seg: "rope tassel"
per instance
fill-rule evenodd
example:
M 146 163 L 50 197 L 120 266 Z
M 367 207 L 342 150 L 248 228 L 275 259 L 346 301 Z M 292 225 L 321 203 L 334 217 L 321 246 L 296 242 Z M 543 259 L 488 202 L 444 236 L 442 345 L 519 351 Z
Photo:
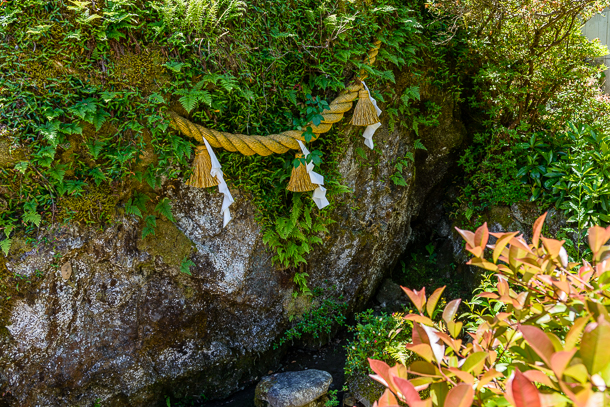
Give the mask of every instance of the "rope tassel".
M 374 143 L 372 138 L 377 129 L 382 126 L 378 119 L 378 122 L 367 126 L 363 134 L 364 140 L 365 145 L 372 149 L 374 148 Z M 362 84 L 365 90 L 369 95 L 369 99 L 375 110 L 377 117 L 381 115 L 382 111 L 378 106 L 376 100 L 370 96 L 370 92 L 365 82 L 362 80 Z
M 330 204 L 326 197 L 326 189 L 322 186 L 324 183 L 324 177 L 321 175 L 313 171 L 314 165 L 312 161 L 305 166 L 301 163 L 298 168 L 292 170 L 291 178 L 288 189 L 294 192 L 304 192 L 314 190 L 313 196 L 312 198 L 320 210 Z M 297 140 L 303 154 L 297 154 L 297 158 L 303 157 L 307 157 L 310 153 L 303 143 L 299 140 Z M 310 182 L 306 182 L 308 178 Z
M 205 146 L 198 146 L 194 163 L 194 169 L 193 174 L 187 184 L 194 187 L 204 188 L 218 185 L 220 193 L 224 194 L 221 212 L 223 215 L 223 227 L 226 227 L 232 218 L 230 212 L 229 207 L 234 201 L 234 200 L 224 179 L 220 164 L 217 158 L 207 140 L 204 137 Z
M 205 188 L 217 186 L 219 183 L 217 178 L 211 176 L 212 165 L 210 156 L 205 145 L 196 147 L 196 154 L 193 165 L 193 172 L 187 184 L 187 185 L 199 188 Z
M 311 182 L 311 178 L 307 170 L 307 167 L 301 163 L 297 168 L 293 167 L 289 183 L 287 189 L 292 192 L 302 192 L 313 191 L 318 187 Z M 302 154 L 296 154 L 295 158 L 302 158 L 305 156 Z
M 355 108 L 353 116 L 350 124 L 357 126 L 367 126 L 375 124 L 380 121 L 377 112 L 375 105 L 373 104 L 367 89 L 361 89 L 359 92 L 359 99 Z

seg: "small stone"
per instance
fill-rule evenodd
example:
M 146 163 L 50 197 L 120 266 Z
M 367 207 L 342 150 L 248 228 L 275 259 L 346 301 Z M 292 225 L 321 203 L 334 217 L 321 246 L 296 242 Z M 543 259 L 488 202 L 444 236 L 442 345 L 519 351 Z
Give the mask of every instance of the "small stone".
M 332 381 L 332 376 L 327 372 L 319 370 L 311 369 L 306 371 L 302 371 L 279 373 L 269 376 L 263 378 L 257 386 L 255 394 L 255 405 L 258 407 L 306 407 L 318 405 L 317 400 L 326 395 L 329 387 Z
M 72 267 L 70 263 L 71 262 L 66 262 L 61 268 L 61 275 L 64 281 L 65 279 L 66 281 L 70 279 L 72 272 Z

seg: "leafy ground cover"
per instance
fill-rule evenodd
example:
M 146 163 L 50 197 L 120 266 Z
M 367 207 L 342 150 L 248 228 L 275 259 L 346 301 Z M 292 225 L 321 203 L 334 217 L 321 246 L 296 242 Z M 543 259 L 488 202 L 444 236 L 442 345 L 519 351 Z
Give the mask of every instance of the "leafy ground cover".
M 434 123 L 424 120 L 434 109 L 419 103 L 419 87 L 411 87 L 403 94 L 396 94 L 394 70 L 408 65 L 416 76 L 422 74 L 421 3 L 384 0 L 368 3 L 357 1 L 185 1 L 104 0 L 100 1 L 26 0 L 0 3 L 0 150 L 0 225 L 3 235 L 0 245 L 4 256 L 10 253 L 16 237 L 38 236 L 42 230 L 71 222 L 104 226 L 120 211 L 140 219 L 143 238 L 154 234 L 158 218 L 172 219 L 171 203 L 163 194 L 162 183 L 189 176 L 193 149 L 192 142 L 169 128 L 166 112 L 171 108 L 205 126 L 231 132 L 262 135 L 298 128 L 308 121 L 364 67 L 369 75 L 369 86 L 378 100 L 387 103 L 391 125 L 421 126 Z M 277 253 L 274 261 L 286 268 L 300 264 L 330 223 L 329 217 L 315 208 L 311 199 L 285 191 L 294 157 L 290 154 L 260 157 L 217 151 L 229 184 L 249 194 L 258 209 L 257 220 L 264 226 L 266 243 Z M 326 180 L 329 197 L 347 192 L 335 165 L 348 140 L 337 129 L 316 142 L 313 153 Z M 383 44 L 375 67 L 364 66 L 361 58 L 378 38 Z M 304 275 L 296 281 L 303 292 L 307 292 Z M 426 50 L 428 58 L 437 54 Z

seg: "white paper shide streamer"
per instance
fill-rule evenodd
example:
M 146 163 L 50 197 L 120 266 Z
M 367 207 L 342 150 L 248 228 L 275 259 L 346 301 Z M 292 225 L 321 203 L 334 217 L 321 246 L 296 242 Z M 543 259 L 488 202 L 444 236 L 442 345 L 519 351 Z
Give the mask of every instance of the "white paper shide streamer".
M 234 201 L 234 200 L 224 179 L 220 164 L 215 154 L 208 141 L 203 136 L 203 140 L 209 153 L 211 160 L 212 168 L 210 172 L 210 175 L 217 178 L 219 182 L 219 192 L 224 194 L 223 202 L 221 211 L 223 214 L 223 228 L 227 225 L 232 218 L 230 212 L 229 207 Z
M 326 189 L 322 186 L 324 183 L 324 177 L 321 175 L 313 171 L 314 166 L 313 162 L 307 163 L 306 169 L 309 175 L 312 183 L 318 185 L 313 194 L 313 199 L 319 209 L 321 209 L 330 204 L 326 197 Z M 297 140 L 298 143 L 304 156 L 307 157 L 310 153 L 303 143 L 299 140 Z
M 365 145 L 367 145 L 370 149 L 374 149 L 374 144 L 372 138 L 376 130 L 381 127 L 381 123 L 379 122 L 372 125 L 367 126 L 363 134 Z M 376 110 L 378 118 L 381 115 L 382 111 L 378 106 L 376 101 L 371 95 L 371 93 L 364 81 L 361 82 L 369 94 L 369 98 Z

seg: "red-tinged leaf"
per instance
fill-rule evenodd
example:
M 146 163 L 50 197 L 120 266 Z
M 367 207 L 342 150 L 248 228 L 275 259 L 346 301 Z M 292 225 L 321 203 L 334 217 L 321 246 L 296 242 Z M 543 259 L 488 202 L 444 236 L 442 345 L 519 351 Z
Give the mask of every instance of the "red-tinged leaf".
M 448 303 L 444 309 L 442 317 L 445 322 L 449 322 L 453 320 L 456 314 L 458 309 L 461 302 L 461 299 L 457 299 Z
M 475 378 L 471 374 L 464 371 L 459 368 L 450 367 L 447 370 L 464 382 L 470 385 L 473 385 L 474 383 Z
M 449 332 L 453 338 L 457 338 L 460 334 L 463 324 L 462 322 L 458 322 L 450 321 L 451 322 L 447 322 L 447 328 Z
M 412 338 L 412 343 L 415 344 L 420 344 L 424 343 L 429 345 L 430 341 L 426 332 L 422 327 L 421 325 L 416 322 L 413 323 Z
M 557 377 L 561 378 L 564 371 L 572 359 L 577 350 L 578 349 L 574 348 L 568 351 L 555 352 L 551 358 L 551 367 L 555 373 Z
M 546 250 L 553 258 L 557 258 L 559 256 L 561 248 L 562 248 L 565 241 L 563 240 L 560 241 L 552 239 L 549 239 L 542 237 L 541 238 L 543 245 Z
M 481 268 L 491 271 L 495 272 L 498 271 L 498 266 L 495 264 L 486 260 L 479 255 L 479 256 L 476 257 L 471 259 L 466 264 Z M 474 252 L 472 253 L 476 255 Z
M 596 257 L 598 252 L 599 252 L 603 245 L 607 242 L 610 237 L 610 230 L 606 229 L 599 226 L 594 226 L 588 230 L 588 239 L 590 248 L 593 253 L 594 257 Z
M 529 380 L 533 382 L 535 382 L 543 384 L 554 389 L 555 385 L 547 375 L 540 371 L 536 370 L 529 370 L 523 373 L 523 375 Z
M 446 286 L 443 286 L 434 291 L 433 293 L 428 300 L 426 305 L 426 309 L 429 317 L 432 318 L 433 316 L 434 311 L 441 296 Z
M 434 355 L 431 346 L 428 344 L 422 343 L 420 344 L 407 344 L 406 349 L 410 351 L 415 353 L 426 361 L 431 362 L 434 360 Z
M 545 219 L 548 213 L 549 212 L 546 212 L 536 220 L 533 226 L 533 238 L 532 242 L 535 248 L 539 248 L 539 242 L 542 229 Z
M 507 280 L 505 276 L 497 275 L 496 276 L 498 277 L 498 281 L 497 285 L 498 293 L 501 296 L 506 296 L 509 294 L 510 290 Z
M 466 384 L 462 383 L 454 387 L 448 392 L 444 405 L 444 407 L 471 407 L 474 399 L 474 391 L 471 385 Z
M 596 374 L 605 369 L 610 362 L 610 325 L 602 316 L 598 320 L 597 326 L 592 329 L 586 328 L 582 338 L 580 349 L 580 355 L 584 364 L 591 375 Z
M 399 407 L 398 401 L 397 400 L 393 393 L 388 389 L 385 390 L 385 391 L 379 400 L 378 399 L 377 406 L 380 407 Z
M 484 292 L 484 293 L 477 294 L 476 297 L 486 298 L 497 299 L 501 297 L 495 293 L 488 292 Z
M 512 300 L 513 306 L 518 310 L 524 309 L 523 308 L 526 300 L 529 293 L 527 291 L 523 291 L 525 292 L 520 293 L 517 297 Z
M 586 383 L 585 385 L 581 385 L 577 386 L 568 384 L 564 382 L 560 382 L 561 387 L 564 392 L 570 399 L 574 404 L 575 407 L 604 407 L 604 405 L 598 405 L 595 399 L 591 400 L 591 397 L 597 393 L 592 392 L 592 387 L 591 383 Z M 585 377 L 586 375 L 586 368 L 582 367 L 585 371 Z
M 482 377 L 480 379 L 480 387 L 484 387 L 488 384 L 494 379 L 503 377 L 503 374 L 499 372 L 492 368 L 491 369 L 484 373 Z
M 484 224 L 477 229 L 475 233 L 474 240 L 475 246 L 480 247 L 484 249 L 486 247 L 489 237 L 489 233 L 487 223 L 486 221 Z
M 466 242 L 466 243 L 472 247 L 476 247 L 475 240 L 475 235 L 473 232 L 466 230 L 462 230 L 456 227 L 456 231 L 461 235 Z
M 405 320 L 414 321 L 428 326 L 432 326 L 434 325 L 433 321 L 429 318 L 425 316 L 416 314 L 409 314 L 404 317 Z
M 487 352 L 480 351 L 482 352 L 475 352 L 469 355 L 467 359 L 466 359 L 460 369 L 467 372 L 473 372 L 475 376 L 479 375 L 484 365 L 486 359 L 488 355 Z
M 519 232 L 513 232 L 511 233 L 506 233 L 499 235 L 494 248 L 493 255 L 493 259 L 494 263 L 496 263 L 501 254 L 508 244 Z
M 560 281 L 554 280 L 553 283 L 553 285 L 562 291 L 569 295 L 571 292 L 571 285 L 569 282 L 565 281 Z
M 420 392 L 426 389 L 430 386 L 430 384 L 434 382 L 434 378 L 430 377 L 418 377 L 416 378 L 408 380 L 413 384 L 414 388 L 415 387 L 416 391 Z
M 403 378 L 408 379 L 408 371 L 406 367 L 401 364 L 397 364 L 393 367 L 388 370 L 391 380 L 395 377 L 399 377 Z
M 547 335 L 539 328 L 529 325 L 521 325 L 519 329 L 523 335 L 524 339 L 549 367 L 552 366 L 550 362 L 555 350 L 551 341 Z
M 590 265 L 590 264 L 586 263 L 585 266 L 580 267 L 578 273 L 579 278 L 585 282 L 588 283 L 594 275 L 595 271 Z
M 494 366 L 498 355 L 497 351 L 490 350 L 489 353 L 488 357 L 489 363 L 490 366 Z M 493 368 L 492 369 L 493 371 Z
M 507 384 L 507 400 L 511 401 L 515 407 L 542 407 L 538 390 L 534 384 L 530 381 L 516 368 L 514 372 Z
M 442 340 L 450 347 L 452 348 L 455 353 L 459 353 L 462 341 L 462 340 L 453 339 L 452 337 L 443 332 L 437 332 L 437 336 Z
M 529 267 L 533 268 L 534 270 L 539 271 L 541 270 L 541 266 L 538 262 L 538 258 L 528 254 L 525 258 L 516 259 L 522 262 Z
M 517 268 L 519 267 L 524 263 L 518 259 L 524 258 L 528 253 L 526 251 L 515 245 L 511 245 L 509 249 L 509 256 L 508 261 L 510 266 L 516 269 Z M 516 239 L 512 239 L 513 242 Z
M 589 317 L 580 317 L 575 321 L 570 330 L 566 336 L 564 343 L 564 350 L 570 350 L 575 347 L 579 340 L 581 334 L 589 320 Z
M 425 289 L 425 287 L 423 288 L 419 291 L 415 290 L 411 290 L 405 287 L 401 287 L 403 290 L 409 297 L 419 312 L 421 313 L 426 302 Z
M 519 249 L 524 252 L 528 253 L 532 253 L 531 249 L 529 246 L 522 237 L 523 236 L 518 236 L 510 240 L 511 247 L 514 247 Z M 525 255 L 521 256 L 519 257 L 525 257 Z
M 390 376 L 389 372 L 390 368 L 385 362 L 368 358 L 368 361 L 371 368 L 385 383 L 386 386 L 389 386 L 390 382 Z
M 426 326 L 427 325 L 421 325 L 422 329 L 424 329 L 430 341 L 430 345 L 436 361 L 439 363 L 443 360 L 445 353 L 445 346 L 441 340 L 436 334 L 437 330 L 435 328 Z
M 479 247 L 475 247 L 473 248 L 468 246 L 467 245 L 466 250 L 475 256 L 475 258 L 479 258 L 482 257 L 484 249 L 485 248 Z
M 397 390 L 400 394 L 399 395 L 404 401 L 410 405 L 416 403 L 421 402 L 421 398 L 418 392 L 413 385 L 409 381 L 402 378 L 395 378 L 395 383 Z
M 414 361 L 408 368 L 408 373 L 415 374 L 419 376 L 430 377 L 440 377 L 441 373 L 437 367 L 431 363 L 423 361 Z
M 501 312 L 497 314 L 495 318 L 499 321 L 503 321 L 509 317 L 510 317 L 514 314 L 507 312 Z

